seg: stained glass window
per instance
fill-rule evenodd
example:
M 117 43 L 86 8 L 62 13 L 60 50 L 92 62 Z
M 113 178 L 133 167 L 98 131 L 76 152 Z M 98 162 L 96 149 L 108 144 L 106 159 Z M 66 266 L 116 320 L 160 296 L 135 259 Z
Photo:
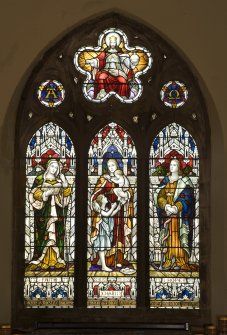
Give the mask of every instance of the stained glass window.
M 136 186 L 137 156 L 135 146 L 131 137 L 123 128 L 114 123 L 110 123 L 98 132 L 92 141 L 89 151 L 88 166 L 89 175 L 88 196 L 88 283 L 87 291 L 88 307 L 93 308 L 135 308 L 137 291 L 136 286 L 137 256 L 137 191 Z
M 180 54 L 154 31 L 143 25 L 115 13 L 92 20 L 78 27 L 45 53 L 25 86 L 19 107 L 16 129 L 14 196 L 15 208 L 13 274 L 16 284 L 13 288 L 13 319 L 15 328 L 32 327 L 37 320 L 41 322 L 72 322 L 79 319 L 83 328 L 109 327 L 109 322 L 113 322 L 118 327 L 135 323 L 135 329 L 143 328 L 145 323 L 165 322 L 172 323 L 181 320 L 183 309 L 185 317 L 183 321 L 193 322 L 197 318 L 206 324 L 209 318 L 210 298 L 206 287 L 209 280 L 209 272 L 205 264 L 209 258 L 209 176 L 209 145 L 210 131 L 205 102 L 196 77 Z M 39 308 L 45 309 L 45 313 L 40 313 Z
M 164 128 L 156 137 L 151 147 L 150 154 L 150 307 L 155 308 L 178 308 L 195 309 L 199 308 L 200 290 L 199 267 L 199 163 L 197 146 L 193 138 L 186 129 L 175 123 L 172 123 Z
M 110 95 L 115 95 L 121 102 L 130 103 L 138 100 L 142 93 L 143 88 L 139 78 L 141 75 L 146 73 L 152 64 L 152 58 L 150 52 L 143 47 L 130 47 L 128 44 L 128 39 L 125 33 L 119 29 L 113 28 L 105 30 L 99 37 L 98 46 L 96 47 L 81 47 L 75 55 L 74 64 L 79 71 L 87 76 L 83 86 L 83 93 L 86 98 L 94 102 L 103 102 L 107 100 Z
M 25 219 L 25 271 L 24 288 L 25 306 L 32 308 L 42 308 L 46 307 L 69 308 L 73 307 L 74 295 L 74 271 L 75 225 L 75 155 L 73 143 L 69 137 L 62 128 L 51 122 L 38 129 L 29 142 L 26 154 L 26 180 Z

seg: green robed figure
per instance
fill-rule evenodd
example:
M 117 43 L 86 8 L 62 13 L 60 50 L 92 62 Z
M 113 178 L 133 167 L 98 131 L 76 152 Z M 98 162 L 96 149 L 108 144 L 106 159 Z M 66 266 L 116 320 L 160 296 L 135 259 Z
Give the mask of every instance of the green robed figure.
M 60 169 L 59 162 L 55 159 L 50 159 L 47 163 L 46 171 L 42 174 L 36 177 L 32 187 L 29 197 L 30 202 L 34 210 L 34 253 L 33 258 L 26 270 L 45 270 L 64 269 L 66 264 L 64 258 L 64 249 L 65 227 L 64 222 L 67 215 L 67 211 L 71 193 L 72 191 L 64 174 L 60 173 Z

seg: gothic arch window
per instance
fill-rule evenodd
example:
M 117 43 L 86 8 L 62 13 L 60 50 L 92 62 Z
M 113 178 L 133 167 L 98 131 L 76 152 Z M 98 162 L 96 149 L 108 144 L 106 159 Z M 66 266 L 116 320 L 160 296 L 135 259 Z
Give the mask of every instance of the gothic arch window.
M 197 146 L 193 138 L 186 129 L 175 123 L 171 123 L 159 132 L 152 144 L 150 152 L 150 164 L 149 168 L 150 176 L 150 240 L 149 244 L 150 248 L 150 296 L 152 308 L 199 308 L 200 298 L 199 255 L 199 159 Z
M 68 135 L 63 129 L 52 122 L 49 122 L 38 129 L 29 142 L 26 154 L 26 193 L 25 204 L 26 208 L 25 213 L 25 275 L 24 296 L 25 308 L 56 307 L 65 307 L 70 308 L 73 306 L 74 294 L 74 275 L 75 241 L 75 175 L 76 163 L 74 147 L 72 141 Z
M 120 126 L 112 122 L 100 130 L 93 139 L 89 149 L 88 168 L 88 270 L 87 278 L 88 280 L 88 301 L 87 306 L 90 308 L 102 308 L 107 306 L 110 308 L 136 308 L 137 284 L 137 178 L 137 155 L 134 142 L 129 134 Z
M 207 264 L 209 260 L 209 212 L 210 134 L 205 102 L 197 80 L 185 58 L 152 29 L 113 12 L 78 26 L 48 51 L 44 55 L 32 72 L 24 89 L 18 111 L 16 130 L 15 161 L 15 188 L 14 249 L 13 274 L 16 279 L 13 288 L 13 326 L 23 328 L 33 327 L 36 321 L 41 326 L 46 322 L 72 322 L 80 319 L 80 325 L 74 323 L 74 327 L 105 327 L 111 322 L 120 327 L 140 327 L 157 322 L 202 324 L 209 321 L 210 292 L 208 283 L 209 275 Z

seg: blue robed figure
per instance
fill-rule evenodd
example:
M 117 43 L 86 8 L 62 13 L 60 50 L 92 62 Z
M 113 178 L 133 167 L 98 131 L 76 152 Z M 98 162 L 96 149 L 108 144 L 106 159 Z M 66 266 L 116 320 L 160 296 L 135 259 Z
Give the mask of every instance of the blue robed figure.
M 170 161 L 170 174 L 164 178 L 156 190 L 154 196 L 154 202 L 157 209 L 157 213 L 159 221 L 160 232 L 159 241 L 162 248 L 162 258 L 159 270 L 175 270 L 192 271 L 195 267 L 191 264 L 189 264 L 189 259 L 192 247 L 193 231 L 193 223 L 195 215 L 195 201 L 193 185 L 191 179 L 187 176 L 180 176 L 180 163 L 176 158 Z

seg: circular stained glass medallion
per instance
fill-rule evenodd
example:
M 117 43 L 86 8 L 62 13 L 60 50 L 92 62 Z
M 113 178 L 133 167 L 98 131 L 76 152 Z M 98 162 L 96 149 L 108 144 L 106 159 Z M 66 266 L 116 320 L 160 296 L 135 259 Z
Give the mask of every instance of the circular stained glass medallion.
M 169 82 L 165 84 L 162 88 L 160 93 L 161 99 L 164 103 L 167 106 L 171 108 L 178 108 L 182 106 L 187 101 L 188 97 L 188 91 L 185 85 L 186 84 L 181 83 L 178 81 L 169 81 Z
M 48 80 L 46 81 L 41 83 L 41 85 L 40 85 L 37 93 L 39 101 L 44 105 L 47 107 L 55 107 L 61 104 L 63 101 L 65 97 L 65 91 L 62 84 L 59 82 L 55 80 Z

